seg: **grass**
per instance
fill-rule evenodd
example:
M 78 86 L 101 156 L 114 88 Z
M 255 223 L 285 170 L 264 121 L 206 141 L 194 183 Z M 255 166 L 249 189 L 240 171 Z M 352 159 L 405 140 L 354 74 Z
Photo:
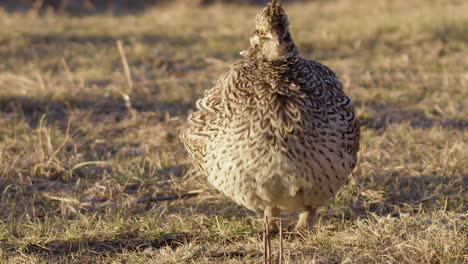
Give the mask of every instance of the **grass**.
M 247 47 L 258 6 L 214 5 L 206 8 L 156 7 L 139 13 L 115 14 L 105 12 L 87 16 L 45 13 L 0 11 L 0 263 L 258 263 L 262 261 L 261 216 L 237 205 L 212 188 L 202 176 L 191 174 L 188 158 L 177 136 L 195 102 L 228 65 L 239 58 L 238 52 Z M 321 208 L 315 231 L 303 234 L 284 232 L 284 263 L 468 263 L 467 239 L 468 127 L 468 27 L 465 1 L 359 1 L 337 0 L 294 3 L 286 6 L 295 39 L 304 56 L 320 61 L 334 69 L 343 81 L 346 91 L 354 100 L 362 126 L 362 143 L 358 167 L 337 197 Z M 137 202 L 150 197 L 194 191 L 203 190 L 197 197 L 166 202 Z M 133 88 L 130 92 L 116 41 L 120 39 L 130 68 Z M 127 111 L 121 93 L 129 93 L 136 116 Z M 295 215 L 286 215 L 284 221 L 286 226 L 294 225 Z

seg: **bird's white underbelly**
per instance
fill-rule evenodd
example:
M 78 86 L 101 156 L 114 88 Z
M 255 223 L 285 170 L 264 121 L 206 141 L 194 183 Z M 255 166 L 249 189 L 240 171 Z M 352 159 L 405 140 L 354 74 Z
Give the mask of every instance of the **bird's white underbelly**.
M 272 150 L 258 142 L 249 144 L 230 144 L 226 138 L 216 138 L 208 145 L 205 157 L 205 165 L 209 182 L 216 188 L 239 203 L 252 210 L 263 209 L 267 206 L 277 207 L 285 211 L 299 210 L 309 206 L 318 206 L 325 200 L 334 195 L 345 181 L 352 169 L 347 166 L 342 166 L 342 159 L 325 149 L 321 150 L 327 156 L 329 160 L 319 155 L 317 151 L 310 151 L 311 146 L 296 144 L 287 148 L 287 152 L 280 150 Z

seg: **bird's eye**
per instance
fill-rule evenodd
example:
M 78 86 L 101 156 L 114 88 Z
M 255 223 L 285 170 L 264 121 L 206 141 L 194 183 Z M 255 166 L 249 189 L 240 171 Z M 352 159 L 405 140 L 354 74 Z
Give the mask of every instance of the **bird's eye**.
M 255 32 L 255 36 L 256 34 L 260 39 L 264 39 L 266 34 L 264 32 L 256 30 Z

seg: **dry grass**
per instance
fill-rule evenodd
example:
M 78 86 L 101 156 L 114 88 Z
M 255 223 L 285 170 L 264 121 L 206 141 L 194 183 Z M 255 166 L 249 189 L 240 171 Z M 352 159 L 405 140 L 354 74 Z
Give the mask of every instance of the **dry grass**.
M 261 216 L 241 208 L 209 186 L 204 178 L 190 173 L 187 156 L 177 136 L 196 100 L 247 45 L 257 7 L 216 6 L 201 8 L 157 7 L 138 14 L 78 16 L 26 13 L 0 13 L 0 263 L 257 263 L 262 261 Z M 284 263 L 468 263 L 467 241 L 468 125 L 468 21 L 466 1 L 361 1 L 337 0 L 290 4 L 287 8 L 295 37 L 303 54 L 327 64 L 338 73 L 355 103 L 363 125 L 360 164 L 350 180 L 337 197 L 319 211 L 320 218 L 313 233 L 301 234 L 284 232 Z M 205 190 L 194 198 L 149 203 L 138 203 L 149 197 L 194 191 Z M 121 94 L 130 93 L 132 106 L 136 113 L 133 119 Z M 121 40 L 129 70 L 124 69 L 116 40 Z M 293 225 L 293 215 L 285 217 L 284 226 Z

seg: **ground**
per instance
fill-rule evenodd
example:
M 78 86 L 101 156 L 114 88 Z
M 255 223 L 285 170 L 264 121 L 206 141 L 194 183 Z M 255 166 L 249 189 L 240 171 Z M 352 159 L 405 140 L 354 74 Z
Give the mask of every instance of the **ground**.
M 249 34 L 254 30 L 254 16 L 262 6 L 213 5 L 206 7 L 161 6 L 127 13 L 96 12 L 88 15 L 30 11 L 0 11 L 0 263 L 258 263 L 262 262 L 261 215 L 238 206 L 211 187 L 204 177 L 191 172 L 188 157 L 177 136 L 197 98 L 213 85 L 224 69 L 241 57 L 237 53 L 247 47 Z M 300 233 L 287 231 L 296 219 L 294 214 L 284 216 L 284 263 L 468 263 L 467 239 L 468 127 L 468 1 L 406 1 L 337 0 L 327 1 L 296 2 L 286 5 L 292 31 L 302 55 L 326 64 L 337 73 L 354 102 L 363 129 L 358 167 L 337 196 L 320 209 L 314 231 Z M 198 196 L 168 201 L 148 201 L 150 197 L 167 196 L 195 191 L 201 192 Z M 273 252 L 277 252 L 278 234 L 273 234 Z M 118 39 L 123 51 L 119 52 Z

